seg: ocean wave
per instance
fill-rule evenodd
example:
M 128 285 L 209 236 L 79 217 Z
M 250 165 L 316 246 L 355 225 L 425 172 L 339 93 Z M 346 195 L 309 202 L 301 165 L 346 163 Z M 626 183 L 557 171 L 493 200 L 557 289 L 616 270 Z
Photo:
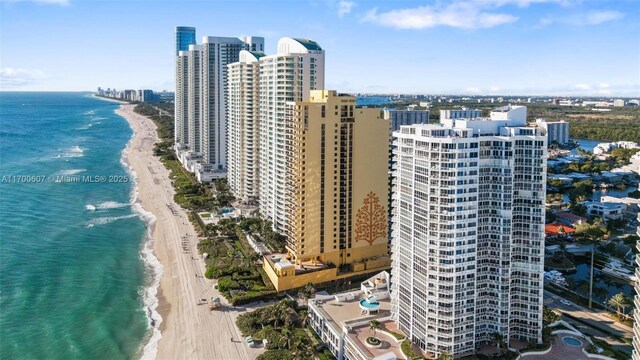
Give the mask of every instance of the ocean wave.
M 61 175 L 75 175 L 86 171 L 86 169 L 68 169 L 66 170 L 62 170 L 58 173 Z
M 131 206 L 131 203 L 120 203 L 112 201 L 107 201 L 95 205 L 91 204 L 86 204 L 85 208 L 90 211 L 100 210 L 104 210 L 120 208 L 127 207 Z
M 137 175 L 128 161 L 127 153 L 132 143 L 135 132 L 133 132 L 132 136 L 122 152 L 120 162 L 129 175 L 132 185 L 130 200 L 132 206 L 132 210 L 145 222 L 146 228 L 146 233 L 144 245 L 140 251 L 140 256 L 145 265 L 145 269 L 148 275 L 146 287 L 140 287 L 140 293 L 143 299 L 145 313 L 147 315 L 149 333 L 147 343 L 141 346 L 141 360 L 152 360 L 156 358 L 158 343 L 161 337 L 161 333 L 159 327 L 163 320 L 157 309 L 159 304 L 159 300 L 157 295 L 163 270 L 162 264 L 158 260 L 153 251 L 154 240 L 152 236 L 156 218 L 154 214 L 144 209 L 138 200 L 139 192 Z
M 67 158 L 83 157 L 84 155 L 84 150 L 79 146 L 75 146 L 71 148 L 61 156 Z
M 138 214 L 130 214 L 128 215 L 119 216 L 113 217 L 100 217 L 92 219 L 87 223 L 86 227 L 90 228 L 96 225 L 102 225 L 110 223 L 119 220 L 132 218 L 138 216 Z
M 90 110 L 86 112 L 85 111 L 84 115 L 91 115 L 95 114 L 95 111 L 94 110 Z
M 90 123 L 89 124 L 76 128 L 76 130 L 85 130 L 90 129 L 93 125 L 94 124 Z

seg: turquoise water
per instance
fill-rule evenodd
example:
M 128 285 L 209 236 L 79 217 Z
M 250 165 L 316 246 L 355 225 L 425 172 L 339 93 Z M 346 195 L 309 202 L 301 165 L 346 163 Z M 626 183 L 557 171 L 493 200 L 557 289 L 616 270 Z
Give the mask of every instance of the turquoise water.
M 388 103 L 392 102 L 388 97 L 380 96 L 360 96 L 356 98 L 356 103 L 358 106 L 379 105 Z
M 122 152 L 133 133 L 126 121 L 115 114 L 116 104 L 93 98 L 86 93 L 0 93 L 0 265 L 0 359 L 129 359 L 143 356 L 143 345 L 148 343 L 153 333 L 148 315 L 153 314 L 153 297 L 154 269 L 146 262 L 151 256 L 145 246 L 145 224 L 138 205 L 132 203 L 135 185 L 122 160 Z

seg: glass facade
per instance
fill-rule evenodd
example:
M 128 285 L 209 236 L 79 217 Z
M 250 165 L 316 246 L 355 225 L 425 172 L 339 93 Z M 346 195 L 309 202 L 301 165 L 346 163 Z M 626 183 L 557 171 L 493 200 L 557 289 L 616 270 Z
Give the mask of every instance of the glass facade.
M 193 45 L 196 44 L 196 29 L 193 27 L 176 27 L 176 56 L 178 56 L 179 51 L 185 51 L 189 50 L 189 45 Z

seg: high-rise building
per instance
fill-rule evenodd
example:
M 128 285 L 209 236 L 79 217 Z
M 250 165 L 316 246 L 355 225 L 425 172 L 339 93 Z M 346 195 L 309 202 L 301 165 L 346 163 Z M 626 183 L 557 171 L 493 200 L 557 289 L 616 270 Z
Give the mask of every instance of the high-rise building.
M 482 111 L 478 109 L 461 108 L 461 109 L 440 110 L 440 119 L 456 119 L 460 118 L 471 119 L 481 117 Z
M 395 131 L 399 130 L 400 126 L 425 123 L 429 123 L 429 110 L 400 110 L 384 109 L 384 117 L 390 121 L 390 127 L 391 131 Z
M 258 156 L 259 152 L 258 143 L 259 101 L 259 59 L 265 56 L 264 52 L 242 50 L 239 55 L 239 62 L 228 65 L 228 83 L 227 136 L 228 156 L 227 160 L 228 170 L 228 180 L 231 191 L 235 197 L 245 202 L 250 202 L 256 200 L 258 196 Z
M 338 95 L 335 91 L 313 90 L 307 100 L 289 103 L 279 124 L 283 128 L 278 173 L 283 182 L 284 191 L 281 199 L 284 216 L 287 254 L 266 256 L 263 267 L 278 291 L 300 287 L 310 282 L 323 283 L 384 270 L 390 266 L 387 241 L 388 147 L 379 145 L 388 143 L 389 123 L 378 109 L 356 108 L 355 96 Z
M 633 338 L 633 347 L 632 360 L 640 360 L 640 282 L 636 281 L 634 284 L 635 291 L 634 304 L 635 309 L 633 312 L 634 319 L 633 328 L 634 335 Z M 638 253 L 635 258 L 636 264 L 635 274 L 636 278 L 640 279 L 640 253 Z M 636 229 L 636 234 L 640 237 L 640 225 Z M 636 248 L 640 250 L 640 240 L 638 240 L 636 244 Z M 637 216 L 637 219 L 640 223 L 640 212 Z
M 189 48 L 187 61 L 188 65 L 188 114 L 188 143 L 189 152 L 193 155 L 199 155 L 202 150 L 202 120 L 201 116 L 202 98 L 201 84 L 202 84 L 202 45 L 190 45 Z
M 175 55 L 178 56 L 180 51 L 189 51 L 189 45 L 193 45 L 196 44 L 196 28 L 192 27 L 178 26 L 176 29 L 176 42 Z
M 201 147 L 202 157 L 202 165 L 196 172 L 197 178 L 201 181 L 208 181 L 214 178 L 226 176 L 226 129 L 227 65 L 239 61 L 239 52 L 257 45 L 262 47 L 265 39 L 257 37 L 246 37 L 256 44 L 247 44 L 239 38 L 225 37 L 213 37 L 207 36 L 203 38 L 202 53 L 201 95 L 202 99 L 201 115 L 202 127 L 202 143 Z
M 183 149 L 185 149 L 188 142 L 188 51 L 179 51 L 177 56 L 175 58 L 175 81 L 174 104 L 174 147 L 177 152 Z
M 536 126 L 540 127 L 544 129 L 547 135 L 547 143 L 549 144 L 556 143 L 560 145 L 568 144 L 569 140 L 569 123 L 564 121 L 550 122 L 545 121 L 545 119 L 536 119 Z
M 508 342 L 512 339 L 542 342 L 543 279 L 546 167 L 546 139 L 540 128 L 526 126 L 526 107 L 506 106 L 492 111 L 490 119 L 443 119 L 440 124 L 404 126 L 397 132 L 396 167 L 394 171 L 392 234 L 392 313 L 400 329 L 424 351 L 436 356 L 446 351 L 456 358 L 473 353 L 478 346 L 488 342 L 497 332 Z
M 308 39 L 282 38 L 278 43 L 276 55 L 265 56 L 260 59 L 259 98 L 260 117 L 259 136 L 259 197 L 260 212 L 263 216 L 272 222 L 275 230 L 284 233 L 286 221 L 286 206 L 285 202 L 286 184 L 286 170 L 283 163 L 287 153 L 292 150 L 285 145 L 290 133 L 286 121 L 287 102 L 303 100 L 308 98 L 311 90 L 324 88 L 324 51 L 315 41 Z

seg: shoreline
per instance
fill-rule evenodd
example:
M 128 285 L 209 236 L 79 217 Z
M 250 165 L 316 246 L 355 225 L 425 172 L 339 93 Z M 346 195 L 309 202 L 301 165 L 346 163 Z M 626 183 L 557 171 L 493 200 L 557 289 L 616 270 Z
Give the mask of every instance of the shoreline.
M 143 253 L 149 247 L 150 253 L 158 261 L 161 268 L 157 281 L 152 281 L 152 285 L 158 284 L 157 291 L 146 291 L 151 294 L 156 308 L 146 308 L 151 326 L 151 335 L 141 347 L 145 350 L 140 355 L 145 359 L 253 359 L 257 354 L 247 348 L 235 326 L 235 317 L 245 311 L 246 307 L 233 308 L 228 306 L 219 311 L 210 311 L 207 305 L 199 300 L 221 297 L 213 288 L 214 281 L 204 278 L 205 265 L 198 253 L 197 246 L 198 238 L 186 212 L 174 202 L 173 197 L 175 193 L 169 176 L 169 172 L 153 153 L 154 144 L 159 141 L 154 123 L 148 118 L 133 112 L 134 104 L 121 104 L 115 112 L 126 120 L 133 131 L 133 135 L 125 150 L 126 161 L 136 180 L 135 191 L 135 205 L 140 207 L 142 214 L 148 214 L 156 220 L 146 222 L 148 235 L 140 251 L 147 270 L 151 269 Z M 158 315 L 154 320 L 154 312 Z

